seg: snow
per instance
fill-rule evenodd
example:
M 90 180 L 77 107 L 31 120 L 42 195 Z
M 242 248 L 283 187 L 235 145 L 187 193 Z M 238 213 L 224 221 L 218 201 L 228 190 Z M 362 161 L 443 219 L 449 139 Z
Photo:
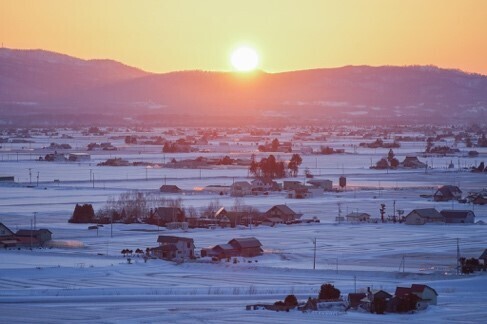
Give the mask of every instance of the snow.
M 0 220 L 14 231 L 29 227 L 35 211 L 38 228 L 47 227 L 53 232 L 53 248 L 0 249 L 0 322 L 42 323 L 67 322 L 139 323 L 144 322 L 191 323 L 199 322 L 218 323 L 313 323 L 327 321 L 337 323 L 385 323 L 409 321 L 438 323 L 453 322 L 482 323 L 487 314 L 486 273 L 463 276 L 456 275 L 457 238 L 462 257 L 478 257 L 486 247 L 487 226 L 474 224 L 408 226 L 403 224 L 336 224 L 339 205 L 343 215 L 352 211 L 368 212 L 376 218 L 381 203 L 385 203 L 387 215 L 392 213 L 393 205 L 408 212 L 415 208 L 474 209 L 477 221 L 487 222 L 487 206 L 479 206 L 434 202 L 419 195 L 431 195 L 439 185 L 458 184 L 464 192 L 485 188 L 486 175 L 446 169 L 451 159 L 457 165 L 472 165 L 483 158 L 445 157 L 427 158 L 434 169 L 389 171 L 370 170 L 369 165 L 388 153 L 385 149 L 358 149 L 356 154 L 322 156 L 306 155 L 301 168 L 309 167 L 318 179 L 332 179 L 336 187 L 339 175 L 346 174 L 348 187 L 345 192 L 325 192 L 322 196 L 301 200 L 288 199 L 284 192 L 254 197 L 243 197 L 242 202 L 264 211 L 276 204 L 286 204 L 306 218 L 318 217 L 320 223 L 229 229 L 206 229 L 172 230 L 144 224 L 115 224 L 88 231 L 89 224 L 67 224 L 76 203 L 92 203 L 96 210 L 104 205 L 106 200 L 128 190 L 157 191 L 162 183 L 176 184 L 186 192 L 180 195 L 166 195 L 165 198 L 181 198 L 185 207 L 204 208 L 211 200 L 230 208 L 235 202 L 235 198 L 191 189 L 213 184 L 230 185 L 233 181 L 248 180 L 246 168 L 181 169 L 130 167 L 97 167 L 97 163 L 113 156 L 104 152 L 94 152 L 90 162 L 75 163 L 39 162 L 41 147 L 62 140 L 47 138 L 37 139 L 31 151 L 22 150 L 17 162 L 17 152 L 22 144 L 7 144 L 0 153 L 0 175 L 15 175 L 16 183 L 0 183 Z M 297 312 L 245 311 L 247 304 L 272 303 L 294 293 L 301 302 L 317 295 L 320 284 L 332 282 L 346 298 L 347 293 L 372 287 L 394 292 L 396 286 L 425 283 L 439 292 L 438 304 L 418 313 L 375 315 L 358 312 L 321 311 L 309 313 Z M 214 263 L 204 258 L 179 264 L 158 260 L 133 257 L 130 265 L 120 252 L 124 248 L 134 249 L 156 246 L 157 236 L 164 234 L 186 236 L 194 239 L 197 252 L 202 248 L 228 242 L 231 238 L 254 236 L 263 243 L 264 255 L 253 258 L 240 258 L 240 263 L 226 262 Z M 135 161 L 158 161 L 206 156 L 222 156 L 222 152 L 175 154 L 161 154 L 159 149 L 144 147 L 134 149 L 126 147 L 113 155 Z M 395 153 L 401 157 L 421 150 L 425 143 L 406 143 Z M 256 150 L 252 145 L 231 144 L 228 148 L 239 151 L 233 155 L 247 158 Z M 327 144 L 352 150 L 348 145 L 364 140 L 331 138 Z M 77 148 L 89 143 L 111 141 L 122 147 L 122 142 L 98 138 L 75 138 Z M 313 271 L 313 239 L 317 242 L 316 267 Z M 305 146 L 320 147 L 316 142 L 301 142 Z M 90 180 L 90 172 L 95 174 L 95 186 Z M 278 158 L 288 158 L 289 154 L 280 153 Z M 404 256 L 405 272 L 400 266 Z

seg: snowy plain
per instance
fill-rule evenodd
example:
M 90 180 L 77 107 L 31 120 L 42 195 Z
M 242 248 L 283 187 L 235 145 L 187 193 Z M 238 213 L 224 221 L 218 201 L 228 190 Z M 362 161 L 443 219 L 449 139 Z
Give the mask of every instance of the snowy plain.
M 0 221 L 12 229 L 29 228 L 35 212 L 38 227 L 48 227 L 59 247 L 48 249 L 0 250 L 0 322 L 45 323 L 61 322 L 146 323 L 156 322 L 179 323 L 271 323 L 364 322 L 393 323 L 407 321 L 441 323 L 482 323 L 487 315 L 486 274 L 482 273 L 466 276 L 456 274 L 457 238 L 462 257 L 478 257 L 487 246 L 487 226 L 475 224 L 409 226 L 402 224 L 338 224 L 335 220 L 340 205 L 343 215 L 356 210 L 366 212 L 377 218 L 380 203 L 385 203 L 387 213 L 392 214 L 393 204 L 407 213 L 415 208 L 474 209 L 477 221 L 487 222 L 487 207 L 447 202 L 439 203 L 419 195 L 432 195 L 439 185 L 456 184 L 466 193 L 486 187 L 487 175 L 471 173 L 457 167 L 474 165 L 486 157 L 486 151 L 476 158 L 461 157 L 428 157 L 429 170 L 372 171 L 369 167 L 388 152 L 384 149 L 359 149 L 344 155 L 303 155 L 302 169 L 308 167 L 317 178 L 333 180 L 335 186 L 340 175 L 347 176 L 347 189 L 342 192 L 328 192 L 318 197 L 300 200 L 288 199 L 284 193 L 272 193 L 267 196 L 245 197 L 242 202 L 264 211 L 276 204 L 286 204 L 306 218 L 318 217 L 320 223 L 229 229 L 205 229 L 173 230 L 142 224 L 104 226 L 97 231 L 87 229 L 88 224 L 67 224 L 76 203 L 92 203 L 97 210 L 109 199 L 129 190 L 157 191 L 163 183 L 176 184 L 185 191 L 180 195 L 167 195 L 168 198 L 181 198 L 185 207 L 203 208 L 212 200 L 230 209 L 235 202 L 235 198 L 197 190 L 208 185 L 231 185 L 234 180 L 249 180 L 246 168 L 217 167 L 210 169 L 181 169 L 133 167 L 101 167 L 96 164 L 110 157 L 122 157 L 132 161 L 163 162 L 173 158 L 220 157 L 230 148 L 233 156 L 248 158 L 253 153 L 260 157 L 252 143 L 227 145 L 210 144 L 206 153 L 162 154 L 157 146 L 124 147 L 123 140 L 114 143 L 122 150 L 115 152 L 94 152 L 91 161 L 78 163 L 36 161 L 37 157 L 49 152 L 41 148 L 55 140 L 40 137 L 27 147 L 9 143 L 0 150 L 0 174 L 16 176 L 16 184 L 0 184 Z M 332 282 L 345 295 L 371 287 L 394 292 L 396 286 L 407 286 L 413 283 L 427 283 L 439 293 L 438 304 L 418 313 L 376 315 L 357 312 L 296 312 L 246 311 L 245 304 L 272 303 L 294 293 L 300 301 L 317 296 L 320 284 Z M 125 248 L 135 249 L 155 246 L 158 234 L 187 236 L 195 240 L 196 250 L 226 242 L 232 238 L 254 236 L 263 243 L 265 254 L 251 259 L 240 259 L 239 263 L 214 263 L 204 259 L 178 264 L 151 259 L 146 262 L 134 256 L 132 265 L 119 252 Z M 402 159 L 405 155 L 421 152 L 425 143 L 407 143 L 394 152 Z M 327 144 L 348 149 L 349 145 L 359 143 L 358 139 L 329 138 Z M 75 148 L 81 148 L 91 141 L 109 141 L 102 138 L 75 138 Z M 313 238 L 317 240 L 316 267 L 313 271 Z M 445 168 L 452 161 L 458 166 L 452 169 Z M 289 158 L 289 154 L 281 153 L 278 158 Z M 94 185 L 89 179 L 93 173 L 95 177 Z M 302 145 L 320 145 L 303 141 Z M 400 266 L 404 256 L 404 273 Z

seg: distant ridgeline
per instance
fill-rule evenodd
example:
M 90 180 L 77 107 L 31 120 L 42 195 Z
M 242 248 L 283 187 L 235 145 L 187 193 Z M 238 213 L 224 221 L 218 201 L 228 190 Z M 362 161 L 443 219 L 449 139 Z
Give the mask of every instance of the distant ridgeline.
M 39 50 L 16 50 L 0 48 L 0 124 L 25 126 L 44 125 L 87 125 L 95 123 L 105 125 L 139 123 L 163 126 L 240 126 L 246 124 L 273 126 L 287 124 L 291 117 L 294 124 L 389 124 L 393 122 L 446 124 L 472 122 L 487 119 L 487 76 L 427 66 L 411 66 L 405 67 L 383 66 L 379 67 L 359 66 L 274 73 L 256 72 L 245 74 L 221 72 L 186 71 L 161 74 L 150 73 L 110 60 L 84 60 L 61 54 Z

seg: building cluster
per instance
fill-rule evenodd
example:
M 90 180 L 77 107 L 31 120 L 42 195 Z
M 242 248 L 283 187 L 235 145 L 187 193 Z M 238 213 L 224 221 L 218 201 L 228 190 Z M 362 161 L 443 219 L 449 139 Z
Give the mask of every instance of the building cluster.
M 159 246 L 148 249 L 149 254 L 153 257 L 165 260 L 179 262 L 196 258 L 194 240 L 191 238 L 175 236 L 163 235 L 159 236 L 157 241 Z M 201 257 L 210 257 L 214 260 L 227 259 L 234 257 L 255 257 L 263 254 L 262 244 L 259 240 L 253 237 L 246 238 L 235 238 L 231 240 L 226 244 L 220 244 L 210 248 L 203 248 L 200 253 Z
M 223 227 L 250 226 L 266 225 L 271 226 L 279 224 L 292 224 L 302 222 L 301 218 L 302 214 L 296 212 L 286 205 L 275 205 L 265 212 L 260 212 L 254 209 L 242 211 L 230 211 L 223 207 L 220 208 L 214 212 L 208 212 L 201 217 L 186 215 L 183 209 L 179 207 L 159 207 L 150 211 L 149 219 L 149 223 L 170 228 L 210 228 Z M 314 221 L 318 222 L 318 220 L 309 220 Z
M 358 310 L 377 314 L 392 313 L 406 313 L 425 309 L 430 305 L 437 305 L 438 294 L 434 288 L 424 284 L 413 284 L 409 287 L 396 287 L 394 295 L 384 290 L 373 290 L 369 286 L 365 292 L 359 292 L 349 293 L 345 301 L 340 294 L 340 291 L 330 284 L 324 284 L 321 289 L 317 298 L 309 297 L 306 302 L 299 303 L 294 295 L 288 295 L 283 302 L 279 301 L 273 304 L 255 304 L 246 306 L 246 310 L 255 310 L 262 309 L 276 311 L 288 311 L 295 309 L 303 312 L 324 311 L 345 312 L 351 310 Z
M 439 212 L 434 208 L 425 208 L 421 209 L 416 209 L 412 210 L 409 214 L 407 214 L 404 220 L 405 224 L 410 225 L 423 225 L 429 223 L 436 223 L 443 224 L 447 223 L 452 224 L 466 224 L 475 222 L 475 215 L 473 211 L 469 210 L 443 210 Z

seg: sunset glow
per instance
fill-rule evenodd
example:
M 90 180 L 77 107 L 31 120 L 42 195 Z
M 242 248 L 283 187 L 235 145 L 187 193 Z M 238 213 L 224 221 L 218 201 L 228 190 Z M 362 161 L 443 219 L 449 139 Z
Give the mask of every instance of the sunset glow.
M 233 1 L 220 0 L 198 1 L 161 1 L 97 0 L 77 1 L 49 0 L 42 1 L 24 0 L 1 0 L 0 5 L 0 40 L 5 47 L 25 49 L 39 48 L 87 59 L 109 58 L 153 72 L 165 72 L 181 70 L 202 70 L 223 71 L 234 70 L 228 56 L 242 42 L 248 42 L 259 51 L 260 60 L 259 69 L 272 72 L 351 65 L 431 65 L 487 74 L 487 0 L 419 0 L 401 1 L 379 0 L 316 0 L 294 1 L 289 0 L 269 1 L 250 0 L 237 10 Z

